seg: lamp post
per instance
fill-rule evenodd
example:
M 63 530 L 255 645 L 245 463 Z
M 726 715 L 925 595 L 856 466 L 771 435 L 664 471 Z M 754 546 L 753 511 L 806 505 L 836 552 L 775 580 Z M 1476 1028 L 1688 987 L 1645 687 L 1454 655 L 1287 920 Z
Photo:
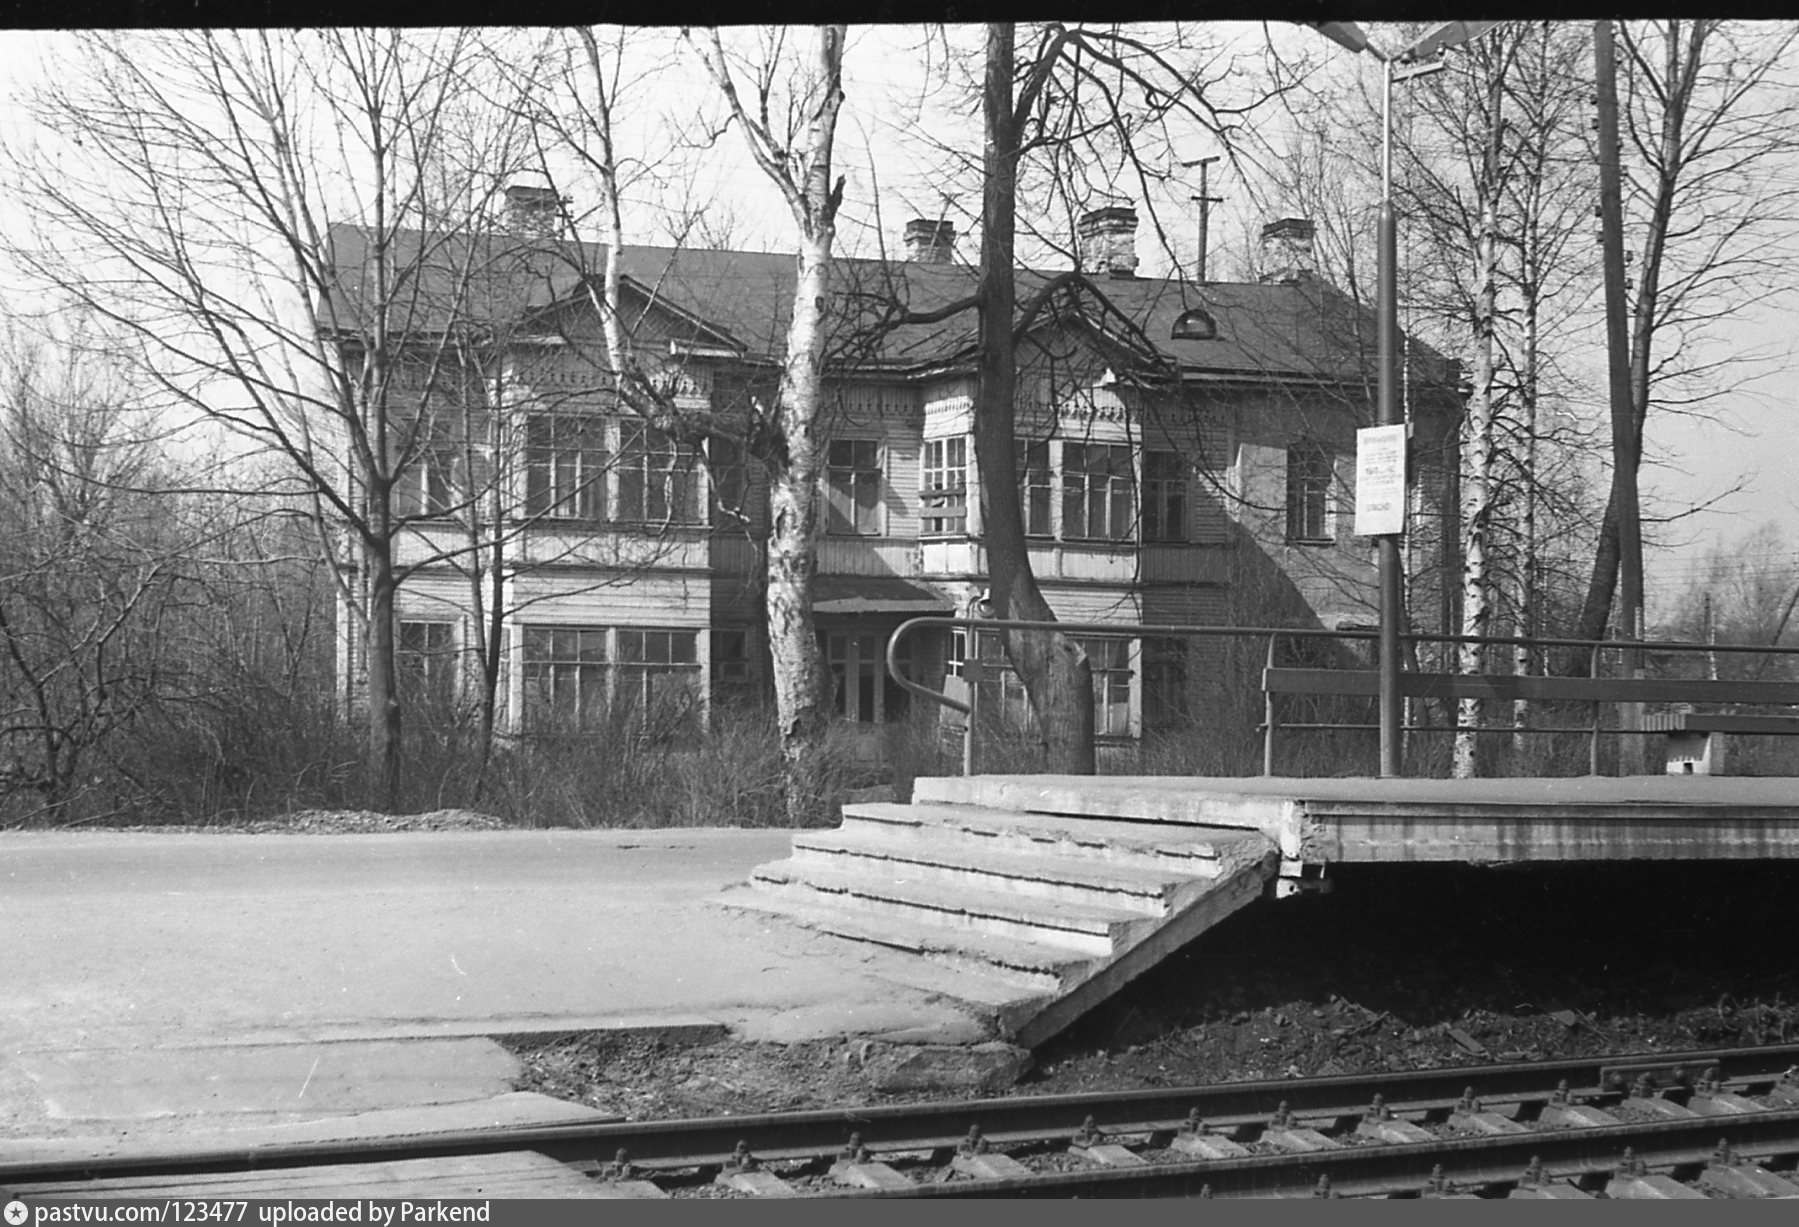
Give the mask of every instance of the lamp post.
M 1399 351 L 1396 219 L 1392 196 L 1392 104 L 1394 83 L 1442 70 L 1444 63 L 1434 57 L 1447 47 L 1465 43 L 1498 23 L 1494 22 L 1446 22 L 1396 54 L 1383 53 L 1354 23 L 1324 23 L 1317 26 L 1320 32 L 1353 52 L 1373 54 L 1383 65 L 1381 167 L 1381 200 L 1378 219 L 1377 330 L 1378 369 L 1377 426 L 1392 426 L 1404 424 L 1399 398 Z M 1378 654 L 1380 777 L 1393 778 L 1402 775 L 1402 698 L 1399 687 L 1400 664 L 1399 627 L 1402 605 L 1399 533 L 1384 533 L 1377 537 L 1379 623 Z

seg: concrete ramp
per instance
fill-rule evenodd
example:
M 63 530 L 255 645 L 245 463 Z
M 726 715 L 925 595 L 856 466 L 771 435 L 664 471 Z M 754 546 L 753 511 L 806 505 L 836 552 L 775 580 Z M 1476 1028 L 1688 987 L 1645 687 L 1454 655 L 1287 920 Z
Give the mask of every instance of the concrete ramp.
M 759 866 L 751 877 L 754 890 L 731 894 L 730 905 L 778 913 L 812 929 L 915 954 L 898 974 L 911 984 L 967 1002 L 1007 1038 L 1028 1047 L 1041 1043 L 1188 941 L 1263 894 L 1281 861 L 1276 842 L 1259 829 L 1191 822 L 1134 821 L 1038 812 L 1020 807 L 922 800 L 914 804 L 846 804 L 841 828 L 795 834 L 791 859 Z

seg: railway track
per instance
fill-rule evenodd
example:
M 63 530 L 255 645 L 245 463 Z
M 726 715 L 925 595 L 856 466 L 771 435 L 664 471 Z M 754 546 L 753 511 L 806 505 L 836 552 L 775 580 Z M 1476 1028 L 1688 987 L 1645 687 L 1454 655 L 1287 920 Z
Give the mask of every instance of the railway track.
M 1799 1045 L 1716 1051 L 1633 1055 L 1358 1076 L 651 1122 L 619 1122 L 424 1136 L 356 1144 L 314 1144 L 31 1165 L 0 1162 L 0 1187 L 28 1201 L 88 1197 L 290 1197 L 452 1195 L 476 1196 L 1149 1197 L 1799 1197 Z M 535 1164 L 558 1175 L 537 1180 Z

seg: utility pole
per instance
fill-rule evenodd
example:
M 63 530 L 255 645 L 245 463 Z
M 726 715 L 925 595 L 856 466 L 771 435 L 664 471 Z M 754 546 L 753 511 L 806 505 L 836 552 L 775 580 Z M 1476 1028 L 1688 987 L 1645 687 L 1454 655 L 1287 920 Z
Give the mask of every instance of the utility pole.
M 1200 193 L 1189 197 L 1199 204 L 1198 224 L 1198 249 L 1196 267 L 1196 280 L 1202 284 L 1208 282 L 1209 213 L 1211 204 L 1223 202 L 1223 198 L 1208 195 L 1208 173 L 1210 164 L 1219 160 L 1219 156 L 1215 155 L 1182 164 L 1184 168 L 1200 167 Z
M 1640 453 L 1632 395 L 1623 242 L 1623 217 L 1613 22 L 1601 19 L 1595 22 L 1595 73 L 1600 181 L 1600 210 L 1614 472 L 1613 485 L 1618 515 L 1620 562 L 1618 626 L 1620 639 L 1637 640 L 1643 605 L 1643 561 L 1637 479 Z M 1643 743 L 1634 734 L 1642 725 L 1642 704 L 1621 704 L 1620 773 L 1635 774 L 1641 767 Z M 1640 652 L 1628 649 L 1623 665 L 1626 678 L 1640 675 Z

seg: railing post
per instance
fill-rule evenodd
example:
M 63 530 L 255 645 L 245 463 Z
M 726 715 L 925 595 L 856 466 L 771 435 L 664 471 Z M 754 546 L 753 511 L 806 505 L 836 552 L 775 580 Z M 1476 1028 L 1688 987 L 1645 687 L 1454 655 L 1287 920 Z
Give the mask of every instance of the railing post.
M 983 667 L 981 663 L 978 634 L 971 624 L 967 629 L 964 665 L 964 673 L 968 686 L 968 711 L 965 718 L 963 757 L 963 775 L 968 778 L 976 774 L 976 730 L 980 705 L 980 697 Z
M 1599 742 L 1602 706 L 1599 700 L 1595 699 L 1592 704 L 1591 728 L 1589 740 L 1589 773 L 1595 776 L 1599 775 Z M 1601 645 L 1596 643 L 1590 648 L 1589 671 L 1589 678 L 1597 682 L 1599 676 Z
M 1264 721 L 1264 777 L 1272 776 L 1275 747 L 1275 723 L 1276 719 L 1275 696 L 1267 687 L 1266 679 L 1264 685 L 1265 716 Z M 1275 667 L 1277 634 L 1270 633 L 1265 659 L 1265 670 Z

